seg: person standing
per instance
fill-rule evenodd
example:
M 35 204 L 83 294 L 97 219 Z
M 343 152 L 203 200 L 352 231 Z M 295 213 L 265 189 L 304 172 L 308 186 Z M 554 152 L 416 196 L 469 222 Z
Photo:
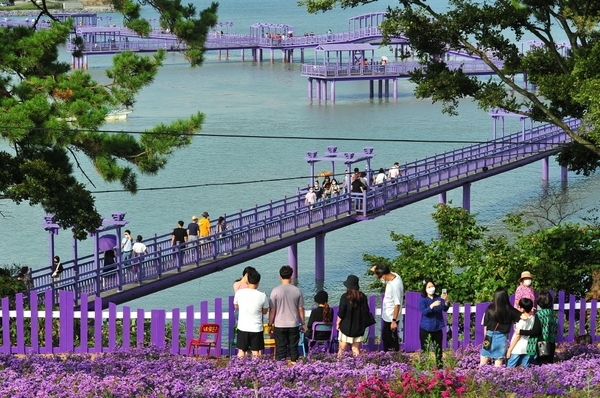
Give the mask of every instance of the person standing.
M 361 344 L 366 327 L 364 323 L 365 311 L 369 311 L 367 297 L 360 290 L 358 277 L 354 275 L 349 275 L 344 283 L 347 290 L 341 297 L 339 307 L 336 327 L 339 332 L 338 337 L 339 345 L 337 357 L 341 357 L 346 350 L 350 343 L 353 356 L 358 356 Z
M 198 218 L 195 214 L 193 217 L 192 215 L 192 222 L 188 224 L 187 231 L 187 235 L 188 242 L 190 242 L 198 240 L 199 233 Z
M 257 290 L 262 275 L 253 269 L 247 273 L 248 288 L 238 290 L 235 294 L 233 302 L 236 310 L 238 310 L 237 339 L 238 357 L 244 357 L 249 347 L 253 356 L 260 356 L 264 347 L 263 315 L 268 313 L 269 305 L 266 294 Z
M 501 367 L 503 363 L 507 350 L 507 337 L 513 323 L 517 322 L 521 315 L 519 311 L 513 307 L 510 303 L 508 294 L 505 288 L 499 287 L 495 291 L 492 303 L 488 307 L 485 312 L 482 322 L 484 329 L 484 336 L 491 340 L 491 344 L 487 347 L 484 345 L 481 350 L 480 357 L 480 366 L 486 365 L 489 362 L 490 358 L 494 360 L 494 367 Z
M 428 351 L 428 346 L 430 341 L 433 343 L 435 352 L 436 362 L 438 369 L 442 369 L 442 345 L 443 335 L 442 330 L 445 326 L 443 316 L 443 312 L 449 310 L 449 303 L 447 293 L 443 292 L 441 296 L 436 294 L 436 286 L 432 279 L 427 278 L 424 283 L 419 301 L 419 308 L 422 315 L 420 323 L 419 335 L 420 339 L 421 349 L 424 353 Z
M 540 310 L 535 311 L 533 328 L 530 330 L 525 330 L 515 329 L 515 333 L 524 336 L 529 336 L 527 347 L 527 353 L 533 357 L 533 363 L 538 365 L 554 363 L 554 357 L 556 345 L 556 340 L 558 325 L 558 320 L 553 308 L 554 301 L 550 291 L 543 290 L 538 293 L 537 302 Z M 545 356 L 538 356 L 537 349 L 537 345 L 538 341 L 546 341 L 549 347 L 549 354 Z
M 63 267 L 60 261 L 60 257 L 58 256 L 54 256 L 53 259 L 53 263 L 51 267 L 52 272 L 51 276 L 53 280 L 53 282 L 57 282 L 60 278 L 60 275 L 63 271 Z
M 178 221 L 178 226 L 173 230 L 172 235 L 171 243 L 173 247 L 174 246 L 179 245 L 187 242 L 187 230 L 183 228 L 184 224 L 185 223 L 182 220 Z
M 397 273 L 391 272 L 389 266 L 385 264 L 379 264 L 372 267 L 371 270 L 375 275 L 377 279 L 381 280 L 386 284 L 385 291 L 382 303 L 382 317 L 383 323 L 381 339 L 383 344 L 383 351 L 399 351 L 399 339 L 398 334 L 401 329 L 401 319 L 400 319 L 403 301 L 404 291 L 404 287 L 402 279 Z
M 310 209 L 313 209 L 315 204 L 317 201 L 317 197 L 314 191 L 314 188 L 312 187 L 311 186 L 308 190 L 308 191 L 305 196 L 305 204 L 306 206 L 310 206 Z
M 291 283 L 293 270 L 289 265 L 285 265 L 279 270 L 281 284 L 273 289 L 270 296 L 269 304 L 270 308 L 269 319 L 269 327 L 274 327 L 276 350 L 276 360 L 286 359 L 288 348 L 289 348 L 291 362 L 296 362 L 299 357 L 298 347 L 300 335 L 300 326 L 305 333 L 306 331 L 304 305 L 305 305 L 303 295 L 300 289 Z
M 256 271 L 254 267 L 248 266 L 246 267 L 245 267 L 242 274 L 242 278 L 236 280 L 233 285 L 234 295 L 239 289 L 244 289 L 249 287 L 248 279 L 248 275 L 250 272 L 254 272 Z
M 130 230 L 125 230 L 124 232 L 124 236 L 121 242 L 121 247 L 122 259 L 123 263 L 125 263 L 129 260 L 131 259 L 132 251 L 133 241 Z
M 531 300 L 534 304 L 534 312 L 535 310 L 535 292 L 531 286 L 533 282 L 533 277 L 529 271 L 525 271 L 521 273 L 521 276 L 518 282 L 520 283 L 515 292 L 515 294 L 513 306 L 517 309 L 519 309 L 519 300 L 522 298 L 527 298 Z

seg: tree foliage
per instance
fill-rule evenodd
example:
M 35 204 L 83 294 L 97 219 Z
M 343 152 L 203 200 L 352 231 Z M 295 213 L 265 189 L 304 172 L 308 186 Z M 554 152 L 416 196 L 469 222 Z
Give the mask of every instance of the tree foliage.
M 71 70 L 69 65 L 58 60 L 58 48 L 65 44 L 73 27 L 72 21 L 62 23 L 56 20 L 43 2 L 37 5 L 39 12 L 33 27 L 0 27 L 0 134 L 6 144 L 0 154 L 0 198 L 42 206 L 46 212 L 54 214 L 54 221 L 64 228 L 73 228 L 75 237 L 83 239 L 101 225 L 101 218 L 95 206 L 95 200 L 87 186 L 93 186 L 92 179 L 86 175 L 87 183 L 76 178 L 74 172 L 84 158 L 89 159 L 100 177 L 108 182 L 118 182 L 133 195 L 137 190 L 137 173 L 153 175 L 160 171 L 175 150 L 190 145 L 194 134 L 201 129 L 204 116 L 201 112 L 168 125 L 160 124 L 137 137 L 124 133 L 107 133 L 100 130 L 110 109 L 132 106 L 139 91 L 153 81 L 164 59 L 164 52 L 160 51 L 149 57 L 127 52 L 115 55 L 112 60 L 112 66 L 106 72 L 109 83 L 99 84 L 84 70 Z M 160 12 L 161 25 L 175 33 L 186 45 L 183 53 L 193 67 L 203 62 L 204 44 L 208 32 L 217 22 L 217 2 L 199 13 L 193 5 L 182 6 L 179 0 L 142 1 Z M 140 4 L 129 0 L 114 0 L 114 7 L 125 15 L 125 25 L 144 35 L 150 32 L 149 22 L 140 18 Z M 53 20 L 51 29 L 36 29 L 37 22 L 43 17 Z M 76 44 L 83 45 L 81 38 L 74 38 Z
M 433 215 L 439 236 L 428 243 L 409 235 L 390 233 L 399 255 L 393 260 L 366 253 L 363 258 L 370 266 L 382 262 L 386 263 L 403 278 L 406 290 L 420 291 L 424 278 L 431 276 L 441 288 L 447 288 L 453 301 L 474 303 L 491 300 L 496 287 L 504 286 L 512 293 L 516 289 L 521 272 L 528 270 L 535 276 L 535 289 L 563 290 L 582 298 L 592 285 L 592 271 L 600 266 L 600 228 L 596 226 L 581 226 L 577 224 L 562 223 L 547 229 L 531 230 L 532 222 L 525 221 L 521 214 L 509 214 L 504 221 L 511 235 L 493 235 L 484 227 L 478 224 L 474 215 L 463 209 L 440 204 Z
M 399 0 L 399 7 L 389 7 L 382 29 L 386 37 L 407 37 L 422 67 L 411 73 L 411 80 L 417 84 L 415 91 L 417 98 L 428 98 L 443 104 L 443 112 L 456 115 L 459 100 L 466 97 L 473 98 L 483 110 L 499 108 L 529 117 L 536 121 L 554 124 L 564 130 L 573 140 L 568 151 L 563 151 L 558 158 L 559 163 L 578 173 L 590 174 L 600 165 L 600 40 L 600 2 L 585 0 L 495 0 L 482 2 L 477 0 L 451 0 L 436 7 L 425 0 Z M 495 76 L 486 80 L 466 75 L 461 69 L 451 70 L 445 62 L 445 55 L 448 49 L 481 58 L 492 70 Z M 371 0 L 305 0 L 298 2 L 312 12 L 326 11 L 338 6 L 346 8 L 374 2 Z M 529 82 L 536 86 L 526 88 L 514 82 L 513 75 L 525 73 Z M 563 120 L 568 117 L 581 118 L 583 122 L 580 130 L 573 130 Z M 525 38 L 536 40 L 521 47 L 519 43 Z M 502 61 L 504 66 L 497 66 L 496 61 Z

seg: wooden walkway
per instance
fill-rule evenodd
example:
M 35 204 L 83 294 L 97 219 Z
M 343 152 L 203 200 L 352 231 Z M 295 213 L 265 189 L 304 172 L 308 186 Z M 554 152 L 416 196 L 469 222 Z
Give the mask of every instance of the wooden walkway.
M 112 275 L 101 275 L 98 258 L 91 254 L 63 264 L 65 268 L 60 280 L 53 285 L 47 269 L 34 270 L 32 274 L 35 289 L 40 292 L 54 288 L 73 292 L 77 301 L 85 294 L 91 299 L 102 296 L 106 305 L 110 302 L 120 304 L 224 269 L 358 222 L 382 216 L 393 210 L 474 182 L 544 159 L 561 151 L 564 144 L 570 141 L 570 137 L 556 126 L 546 125 L 479 144 L 461 148 L 404 164 L 401 177 L 370 188 L 365 194 L 343 194 L 320 204 L 312 210 L 304 205 L 304 197 L 301 193 L 233 214 L 226 215 L 228 230 L 217 235 L 214 222 L 212 226 L 213 235 L 201 242 L 193 242 L 185 246 L 171 247 L 171 232 L 145 241 L 149 253 L 126 264 L 120 263 Z M 572 129 L 579 125 L 579 120 L 567 120 Z M 345 156 L 341 153 L 331 156 Z

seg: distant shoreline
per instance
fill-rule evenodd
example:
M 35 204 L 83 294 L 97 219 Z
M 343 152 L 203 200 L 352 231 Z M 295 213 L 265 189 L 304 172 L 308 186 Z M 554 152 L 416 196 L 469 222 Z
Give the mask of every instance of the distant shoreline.
M 81 12 L 103 14 L 101 13 L 112 13 L 116 12 L 112 7 L 106 6 L 89 6 L 81 8 L 64 9 L 48 10 L 52 12 L 69 13 L 79 13 Z M 32 14 L 37 16 L 37 10 L 20 10 L 4 11 L 0 10 L 0 17 L 4 18 L 14 16 L 27 16 Z

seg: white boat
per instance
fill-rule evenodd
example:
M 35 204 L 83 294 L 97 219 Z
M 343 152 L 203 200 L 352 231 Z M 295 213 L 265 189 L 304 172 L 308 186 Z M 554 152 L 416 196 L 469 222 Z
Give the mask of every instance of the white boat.
M 128 114 L 132 113 L 134 111 L 131 109 L 123 108 L 121 109 L 117 109 L 109 111 L 105 118 L 106 121 L 124 120 L 126 119 Z

